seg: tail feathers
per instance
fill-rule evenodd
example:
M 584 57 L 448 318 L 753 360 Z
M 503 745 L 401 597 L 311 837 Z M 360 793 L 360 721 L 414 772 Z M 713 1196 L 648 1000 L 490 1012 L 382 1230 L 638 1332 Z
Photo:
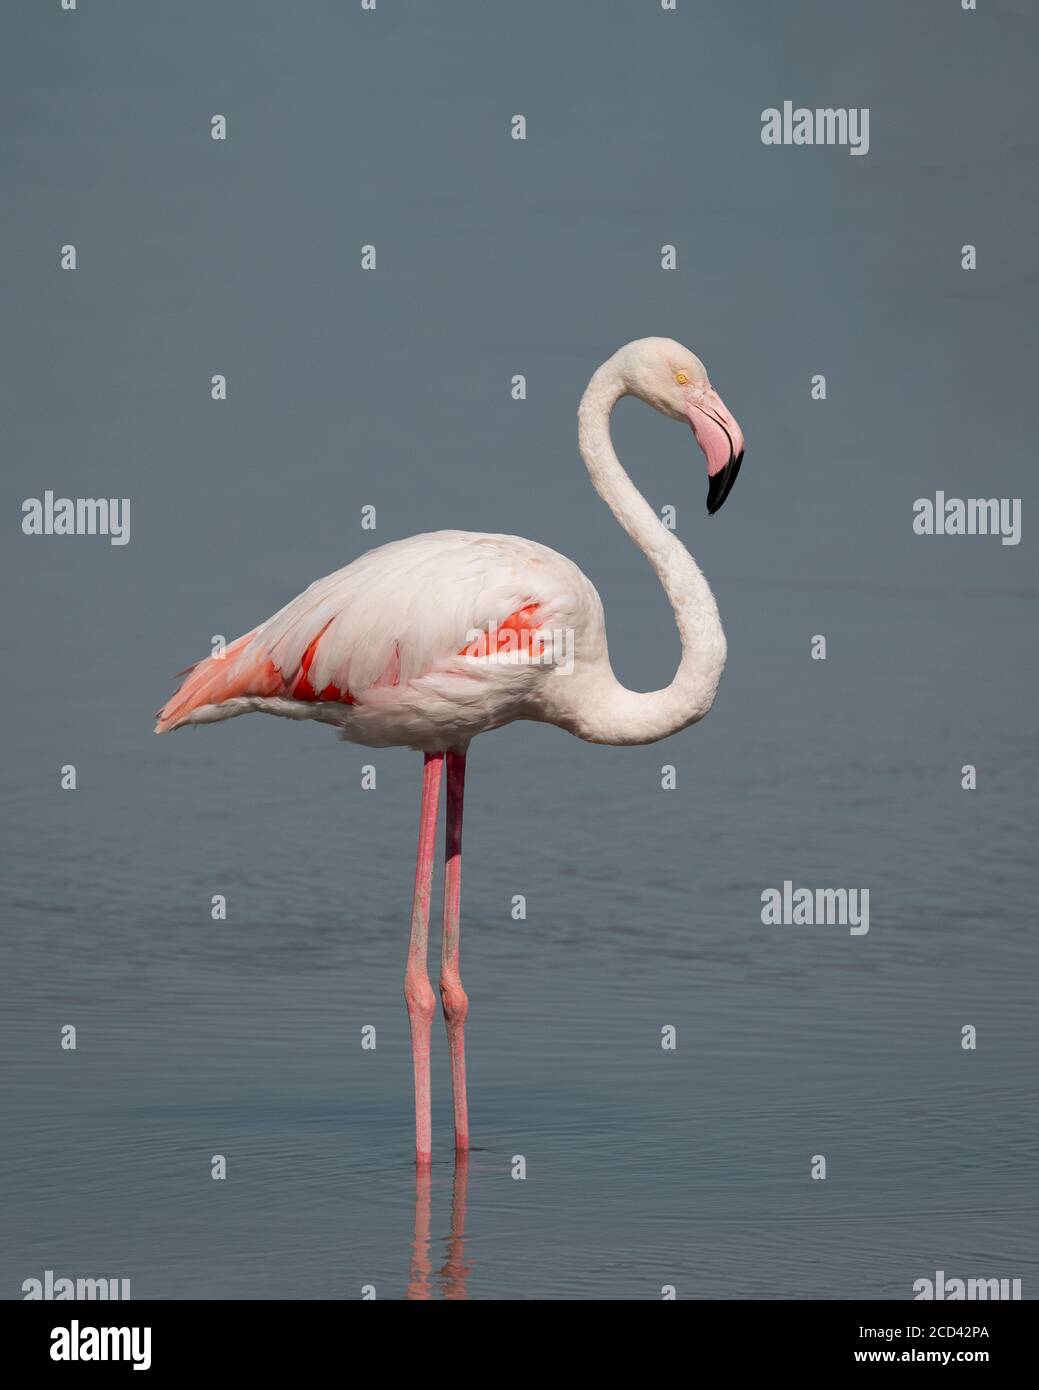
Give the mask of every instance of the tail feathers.
M 192 721 L 191 715 L 200 708 L 245 695 L 269 696 L 278 693 L 283 687 L 281 675 L 269 660 L 262 659 L 242 661 L 241 656 L 255 634 L 255 630 L 234 641 L 222 654 L 201 660 L 180 673 L 185 678 L 178 690 L 157 714 L 156 734 L 166 732 Z

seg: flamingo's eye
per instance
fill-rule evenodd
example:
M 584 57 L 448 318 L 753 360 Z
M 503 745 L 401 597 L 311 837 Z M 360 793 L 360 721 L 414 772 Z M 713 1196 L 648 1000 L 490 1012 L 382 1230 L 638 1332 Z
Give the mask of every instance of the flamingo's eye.
M 689 383 L 689 375 L 684 371 L 681 370 L 675 373 L 675 380 L 677 384 L 684 385 Z

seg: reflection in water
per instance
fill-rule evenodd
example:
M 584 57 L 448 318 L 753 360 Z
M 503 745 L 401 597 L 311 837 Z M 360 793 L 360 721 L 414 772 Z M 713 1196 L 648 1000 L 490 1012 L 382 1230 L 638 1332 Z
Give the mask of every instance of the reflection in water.
M 447 1240 L 447 1256 L 440 1274 L 443 1298 L 448 1299 L 463 1299 L 467 1297 L 466 1281 L 470 1266 L 464 1261 L 465 1229 L 469 1154 L 457 1154 L 453 1181 L 450 1234 Z
M 446 1240 L 446 1257 L 439 1273 L 442 1298 L 459 1300 L 467 1297 L 466 1281 L 471 1266 L 465 1262 L 464 1252 L 468 1173 L 468 1154 L 456 1155 L 452 1195 L 450 1233 Z M 432 1268 L 430 1253 L 431 1199 L 431 1170 L 416 1171 L 416 1186 L 414 1234 L 410 1276 L 406 1296 L 410 1300 L 429 1300 L 432 1296 L 430 1279 Z

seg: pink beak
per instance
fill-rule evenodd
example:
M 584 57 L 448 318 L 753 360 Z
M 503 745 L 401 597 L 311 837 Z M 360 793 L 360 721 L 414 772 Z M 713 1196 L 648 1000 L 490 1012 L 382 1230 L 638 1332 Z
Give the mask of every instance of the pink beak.
M 742 463 L 744 450 L 744 436 L 738 424 L 715 390 L 710 386 L 699 400 L 686 402 L 686 412 L 696 438 L 706 458 L 709 483 L 707 506 L 708 513 L 712 514 L 720 508 L 731 490 Z

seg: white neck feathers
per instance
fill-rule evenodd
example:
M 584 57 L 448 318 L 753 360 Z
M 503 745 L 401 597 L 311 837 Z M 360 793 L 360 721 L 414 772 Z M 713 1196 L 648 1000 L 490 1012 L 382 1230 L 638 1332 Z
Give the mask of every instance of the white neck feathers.
M 595 372 L 579 406 L 579 444 L 592 483 L 620 524 L 653 566 L 672 607 L 681 640 L 682 658 L 674 678 L 668 687 L 648 694 L 629 691 L 618 682 L 607 664 L 592 690 L 583 691 L 576 733 L 592 742 L 624 744 L 652 743 L 702 719 L 711 708 L 726 660 L 726 642 L 711 589 L 697 564 L 672 531 L 668 530 L 632 482 L 617 457 L 610 436 L 610 418 L 614 405 L 628 391 L 612 359 Z

